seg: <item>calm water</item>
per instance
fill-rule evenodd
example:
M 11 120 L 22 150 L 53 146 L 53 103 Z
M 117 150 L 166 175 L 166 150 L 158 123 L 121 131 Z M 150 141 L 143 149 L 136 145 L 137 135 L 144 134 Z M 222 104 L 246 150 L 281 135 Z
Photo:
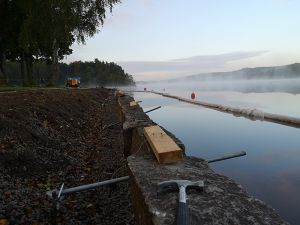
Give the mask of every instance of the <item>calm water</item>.
M 212 168 L 217 172 L 232 178 L 243 186 L 251 194 L 263 200 L 273 207 L 283 218 L 292 224 L 300 224 L 300 129 L 285 126 L 268 122 L 254 121 L 224 113 L 162 97 L 154 94 L 134 92 L 135 100 L 142 100 L 141 106 L 146 110 L 162 105 L 162 109 L 148 113 L 152 119 L 176 135 L 186 145 L 186 154 L 207 159 L 242 150 L 247 151 L 247 156 L 211 164 Z M 231 91 L 209 91 L 205 90 L 199 91 L 195 90 L 198 99 L 214 103 L 220 103 L 228 105 L 260 109 L 267 112 L 276 113 L 300 117 L 300 94 L 281 93 L 277 92 L 259 93 L 246 93 Z M 166 92 L 188 98 L 192 90 L 175 87 L 167 87 Z

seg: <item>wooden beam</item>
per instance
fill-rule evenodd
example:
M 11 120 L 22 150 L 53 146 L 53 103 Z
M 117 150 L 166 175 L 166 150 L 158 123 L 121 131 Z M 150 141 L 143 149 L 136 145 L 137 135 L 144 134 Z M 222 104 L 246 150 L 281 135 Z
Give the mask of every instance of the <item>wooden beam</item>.
M 144 132 L 145 136 L 149 143 L 159 163 L 173 163 L 182 160 L 182 149 L 175 143 L 173 139 L 166 134 L 159 126 L 151 126 L 149 127 L 144 127 Z
M 137 104 L 135 101 L 131 101 L 129 104 L 130 107 L 134 107 L 138 105 Z
M 116 97 L 120 97 L 124 96 L 124 93 L 121 91 L 117 90 L 116 92 L 115 90 L 114 96 Z

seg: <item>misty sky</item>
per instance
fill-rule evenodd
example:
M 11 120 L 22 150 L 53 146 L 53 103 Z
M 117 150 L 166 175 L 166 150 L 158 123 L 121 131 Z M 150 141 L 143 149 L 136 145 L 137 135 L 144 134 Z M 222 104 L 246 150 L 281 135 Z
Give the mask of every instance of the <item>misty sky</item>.
M 118 62 L 128 73 L 133 75 L 136 80 L 143 80 L 164 79 L 207 72 L 236 70 L 243 67 L 274 66 L 300 62 L 300 1 L 296 0 L 192 0 L 185 1 L 172 0 L 122 0 L 122 2 L 113 9 L 112 15 L 108 15 L 104 25 L 98 34 L 87 41 L 86 45 L 79 46 L 75 43 L 73 54 L 66 58 L 66 62 L 81 60 L 86 61 L 95 59 Z

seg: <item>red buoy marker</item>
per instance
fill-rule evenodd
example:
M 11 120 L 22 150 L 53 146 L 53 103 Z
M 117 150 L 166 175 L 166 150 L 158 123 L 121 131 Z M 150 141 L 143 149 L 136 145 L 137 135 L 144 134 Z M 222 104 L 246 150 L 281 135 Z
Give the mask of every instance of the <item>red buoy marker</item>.
M 191 99 L 194 100 L 196 96 L 194 92 L 192 92 L 191 95 Z

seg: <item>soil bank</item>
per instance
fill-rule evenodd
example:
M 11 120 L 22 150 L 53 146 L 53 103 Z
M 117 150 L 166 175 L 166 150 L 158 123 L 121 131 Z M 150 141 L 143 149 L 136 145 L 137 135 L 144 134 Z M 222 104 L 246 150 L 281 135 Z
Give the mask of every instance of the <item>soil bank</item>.
M 8 93 L 0 93 L 0 218 L 1 224 L 134 224 L 134 220 L 127 182 L 120 183 L 112 188 L 101 188 L 71 195 L 64 200 L 56 214 L 52 209 L 52 201 L 47 197 L 46 192 L 59 187 L 63 182 L 66 188 L 110 179 L 126 175 L 126 160 L 123 154 L 123 137 L 121 124 L 102 130 L 104 126 L 118 122 L 118 105 L 115 99 L 113 90 L 101 89 L 39 89 L 28 91 L 20 91 Z

